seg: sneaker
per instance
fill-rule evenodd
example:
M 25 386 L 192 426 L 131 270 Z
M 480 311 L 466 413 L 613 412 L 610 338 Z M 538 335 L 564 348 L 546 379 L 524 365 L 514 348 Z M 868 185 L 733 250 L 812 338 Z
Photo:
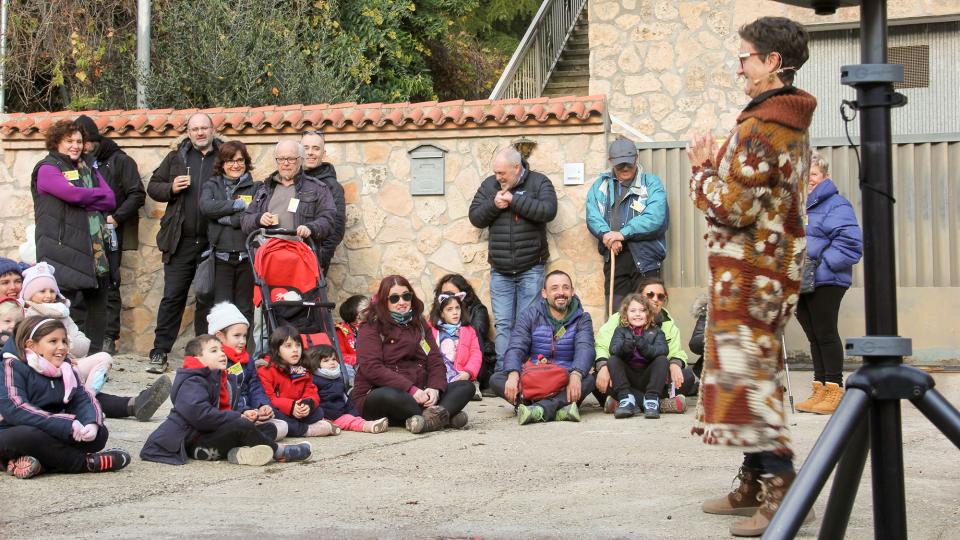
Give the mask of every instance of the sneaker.
M 418 434 L 422 432 L 426 424 L 426 422 L 422 415 L 413 415 L 405 420 L 405 426 L 407 430 L 414 434 Z
M 498 397 L 496 393 L 492 388 L 488 387 L 486 388 L 481 390 L 481 396 L 484 397 Z
M 122 449 L 114 448 L 94 453 L 87 454 L 86 459 L 86 467 L 88 471 L 96 473 L 103 472 L 116 471 L 124 468 L 131 463 L 131 455 Z
M 369 421 L 365 421 L 363 427 L 363 431 L 368 433 L 372 433 L 376 434 L 385 432 L 389 426 L 389 422 L 388 418 L 384 417 L 377 420 Z
M 457 429 L 464 429 L 468 422 L 468 416 L 466 412 L 461 411 L 454 415 L 450 419 L 450 427 Z
M 472 398 L 471 397 L 471 401 L 482 401 L 483 397 L 482 393 L 481 392 L 478 383 L 474 382 L 475 388 L 475 392 Z
M 217 461 L 223 458 L 222 457 L 217 449 L 204 447 L 195 447 L 191 453 L 192 459 L 200 461 Z
M 564 421 L 579 422 L 581 418 L 578 407 L 576 403 L 570 403 L 570 404 L 557 410 L 555 417 L 555 421 Z
M 519 425 L 525 425 L 534 422 L 544 422 L 544 412 L 542 407 L 538 406 L 529 406 L 522 404 L 517 407 L 517 416 Z
M 101 351 L 106 353 L 112 356 L 117 354 L 116 340 L 112 338 L 105 337 L 102 346 Z
M 683 414 L 686 409 L 685 397 L 682 395 L 676 395 L 675 397 L 662 399 L 659 402 L 659 408 L 662 413 L 672 413 Z
M 133 414 L 138 421 L 143 422 L 148 421 L 169 396 L 171 388 L 171 382 L 168 376 L 164 375 L 155 380 L 152 384 L 142 391 L 134 399 Z
M 168 368 L 167 354 L 157 350 L 150 352 L 150 364 L 146 371 L 149 373 L 158 374 L 162 374 L 166 372 Z
M 19 479 L 27 479 L 37 475 L 43 472 L 42 466 L 38 460 L 31 456 L 22 456 L 14 460 L 9 460 L 7 467 L 7 473 Z
M 312 452 L 311 446 L 309 442 L 300 442 L 302 443 L 281 445 L 278 449 L 276 461 L 281 462 L 288 462 L 303 461 L 310 457 Z
M 611 396 L 607 396 L 604 403 L 603 408 L 603 412 L 606 414 L 613 414 L 618 406 L 618 402 L 615 398 Z
M 265 465 L 273 460 L 274 456 L 274 451 L 269 445 L 257 445 L 255 446 L 248 446 L 236 447 L 229 450 L 227 458 L 230 463 L 241 465 L 260 466 Z
M 659 406 L 659 399 L 644 399 L 643 405 L 644 411 L 644 417 L 648 419 L 659 419 L 660 415 Z
M 639 410 L 633 394 L 629 394 L 618 402 L 616 410 L 614 412 L 614 416 L 618 419 L 633 417 Z

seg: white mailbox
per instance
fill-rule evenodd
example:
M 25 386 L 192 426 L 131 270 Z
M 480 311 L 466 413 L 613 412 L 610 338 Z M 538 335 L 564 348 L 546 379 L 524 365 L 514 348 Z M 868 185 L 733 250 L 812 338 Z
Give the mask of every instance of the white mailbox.
M 446 149 L 428 144 L 422 144 L 408 152 L 411 162 L 411 177 L 410 192 L 412 196 L 423 195 L 444 195 L 445 157 Z

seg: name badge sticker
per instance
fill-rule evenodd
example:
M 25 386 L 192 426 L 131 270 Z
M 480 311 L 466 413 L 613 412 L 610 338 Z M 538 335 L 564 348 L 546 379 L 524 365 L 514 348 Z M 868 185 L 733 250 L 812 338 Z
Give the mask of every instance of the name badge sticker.
M 566 331 L 566 327 L 565 326 L 561 326 L 556 332 L 553 337 L 557 340 L 559 340 L 565 335 Z
M 430 346 L 429 345 L 426 341 L 425 339 L 421 339 L 420 345 L 425 354 L 429 354 L 431 350 Z
M 250 195 L 240 195 L 238 198 L 243 201 L 246 205 L 248 205 L 252 203 L 252 196 Z
M 63 173 L 65 177 L 68 181 L 72 181 L 79 180 L 80 178 L 79 172 L 76 170 L 71 170 Z
M 231 375 L 238 375 L 242 373 L 243 369 L 243 365 L 239 363 L 236 363 L 227 369 L 227 373 Z
M 292 213 L 296 213 L 299 205 L 299 199 L 295 198 L 291 198 L 288 204 L 287 211 Z
M 638 213 L 642 213 L 645 209 L 645 205 L 639 201 L 634 200 L 631 204 L 631 208 Z

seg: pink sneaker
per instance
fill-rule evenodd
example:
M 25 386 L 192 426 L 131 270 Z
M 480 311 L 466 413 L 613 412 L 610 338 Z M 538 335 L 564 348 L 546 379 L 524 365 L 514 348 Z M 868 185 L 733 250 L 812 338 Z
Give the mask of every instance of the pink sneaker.
M 660 399 L 660 413 L 670 413 L 683 414 L 686 409 L 685 396 L 681 395 L 678 395 L 672 398 Z

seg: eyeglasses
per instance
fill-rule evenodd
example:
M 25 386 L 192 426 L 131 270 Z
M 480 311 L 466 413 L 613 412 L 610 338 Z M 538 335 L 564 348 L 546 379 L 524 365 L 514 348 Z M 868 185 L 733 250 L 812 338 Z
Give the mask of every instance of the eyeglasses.
M 646 297 L 650 299 L 654 299 L 654 298 L 660 301 L 662 301 L 666 300 L 667 296 L 665 293 L 655 293 L 651 291 L 646 293 Z
M 388 299 L 389 303 L 394 304 L 398 303 L 401 299 L 406 302 L 412 301 L 413 295 L 411 292 L 406 292 L 402 294 L 394 294 L 389 296 Z
M 245 159 L 243 158 L 237 158 L 239 159 L 228 160 L 223 163 L 226 165 L 233 165 L 235 166 L 240 165 L 244 165 L 245 163 Z
M 632 163 L 622 163 L 615 166 L 614 167 L 615 170 L 619 171 L 623 171 L 635 168 L 636 165 Z
M 764 56 L 769 53 L 755 52 L 743 52 L 738 54 L 738 58 L 740 62 L 741 68 L 743 68 L 744 61 L 748 59 L 752 56 L 758 56 L 762 55 Z
M 299 157 L 276 157 L 275 160 L 278 164 L 291 164 L 296 163 L 301 158 Z

